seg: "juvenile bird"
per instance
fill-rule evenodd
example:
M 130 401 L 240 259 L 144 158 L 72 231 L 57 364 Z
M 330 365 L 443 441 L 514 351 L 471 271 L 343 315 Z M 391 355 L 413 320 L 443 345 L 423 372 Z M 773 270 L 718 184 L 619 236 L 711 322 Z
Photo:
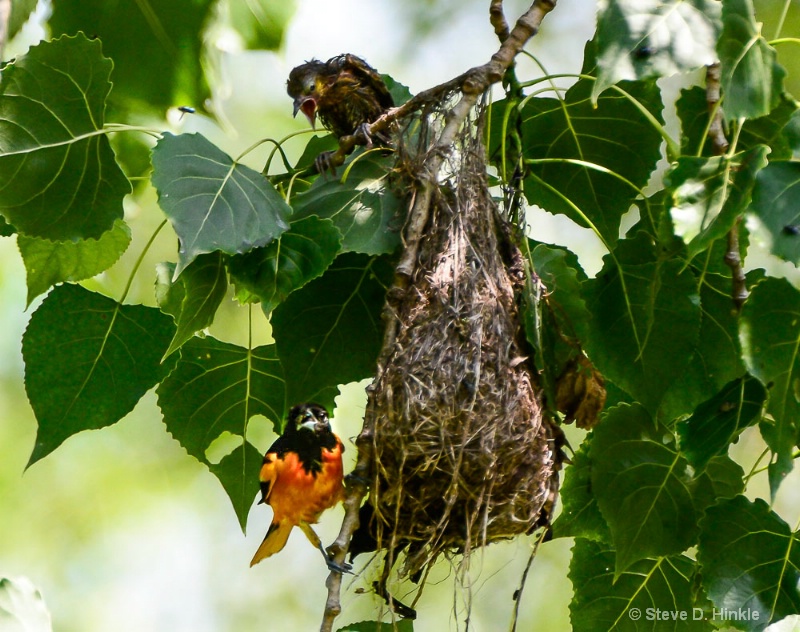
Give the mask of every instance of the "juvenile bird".
M 359 132 L 363 133 L 367 144 L 371 144 L 371 139 L 365 128 L 394 105 L 392 97 L 380 74 L 362 59 L 354 55 L 344 54 L 330 59 L 326 62 L 312 60 L 294 68 L 290 73 L 287 85 L 287 92 L 294 101 L 294 116 L 301 110 L 314 128 L 317 115 L 323 125 L 339 138 Z M 390 142 L 388 136 L 380 133 L 374 136 L 383 144 Z
M 273 518 L 265 538 L 251 561 L 251 566 L 283 549 L 293 528 L 298 526 L 313 545 L 321 551 L 330 570 L 347 573 L 349 565 L 340 566 L 332 561 L 310 524 L 317 522 L 322 512 L 342 500 L 344 494 L 342 456 L 344 449 L 342 442 L 332 431 L 325 408 L 312 402 L 292 407 L 283 434 L 274 442 L 265 455 L 260 472 L 261 502 L 269 504 L 273 510 Z

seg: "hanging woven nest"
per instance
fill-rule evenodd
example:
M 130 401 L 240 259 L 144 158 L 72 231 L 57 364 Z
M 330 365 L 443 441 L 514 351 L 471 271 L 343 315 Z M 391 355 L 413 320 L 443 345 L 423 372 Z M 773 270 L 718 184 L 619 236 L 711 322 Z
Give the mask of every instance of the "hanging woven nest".
M 451 177 L 438 187 L 431 199 L 428 223 L 418 253 L 416 268 L 402 296 L 396 297 L 396 335 L 394 346 L 373 386 L 365 423 L 373 428 L 372 488 L 370 502 L 375 512 L 370 529 L 382 549 L 407 551 L 402 574 L 414 575 L 443 552 L 467 555 L 477 546 L 527 533 L 548 522 L 558 488 L 560 432 L 543 414 L 540 388 L 528 361 L 515 293 L 525 282 L 520 253 L 508 237 L 510 231 L 489 193 L 486 177 L 485 151 L 474 126 L 467 126 L 456 152 Z

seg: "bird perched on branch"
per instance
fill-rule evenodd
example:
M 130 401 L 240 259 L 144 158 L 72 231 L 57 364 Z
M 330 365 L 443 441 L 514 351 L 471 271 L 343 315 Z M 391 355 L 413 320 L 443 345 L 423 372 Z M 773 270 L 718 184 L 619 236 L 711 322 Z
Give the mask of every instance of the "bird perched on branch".
M 260 472 L 262 498 L 260 503 L 267 503 L 272 507 L 274 515 L 266 536 L 251 561 L 251 566 L 283 549 L 293 528 L 298 526 L 315 547 L 322 551 L 329 569 L 339 572 L 349 572 L 349 565 L 340 566 L 332 561 L 311 526 L 324 511 L 344 498 L 342 455 L 344 449 L 342 441 L 332 432 L 326 409 L 312 402 L 292 407 L 283 434 L 274 442 L 265 455 Z
M 301 110 L 314 128 L 317 117 L 337 138 L 358 133 L 362 133 L 368 146 L 372 141 L 366 127 L 395 105 L 392 97 L 380 74 L 362 59 L 354 55 L 344 54 L 330 59 L 326 62 L 312 60 L 294 68 L 290 73 L 287 85 L 287 92 L 294 100 L 294 116 Z M 383 144 L 389 143 L 389 137 L 379 132 L 374 137 Z

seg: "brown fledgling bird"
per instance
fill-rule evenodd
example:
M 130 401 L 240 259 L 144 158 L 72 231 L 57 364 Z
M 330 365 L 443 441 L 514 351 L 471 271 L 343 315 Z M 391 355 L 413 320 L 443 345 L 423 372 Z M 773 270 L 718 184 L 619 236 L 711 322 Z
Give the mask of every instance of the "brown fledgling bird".
M 294 116 L 301 110 L 314 128 L 317 117 L 338 138 L 360 132 L 364 134 L 367 145 L 372 143 L 366 127 L 395 105 L 392 97 L 380 74 L 362 59 L 354 55 L 344 54 L 330 59 L 326 62 L 312 60 L 294 68 L 290 73 L 287 85 L 287 92 L 294 101 Z M 383 145 L 389 142 L 389 137 L 379 132 L 375 136 Z

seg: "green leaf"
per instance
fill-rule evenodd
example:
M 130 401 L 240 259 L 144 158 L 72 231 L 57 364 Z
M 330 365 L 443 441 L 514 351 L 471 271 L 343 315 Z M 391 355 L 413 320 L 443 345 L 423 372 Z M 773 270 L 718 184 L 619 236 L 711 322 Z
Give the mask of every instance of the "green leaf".
M 29 19 L 31 14 L 35 11 L 37 4 L 37 0 L 15 0 L 11 3 L 11 10 L 8 25 L 8 32 L 7 37 L 9 41 L 17 34 Z
M 566 215 L 582 226 L 593 226 L 609 245 L 618 240 L 620 219 L 639 195 L 661 155 L 660 148 L 662 138 L 659 132 L 630 100 L 615 89 L 602 95 L 594 107 L 590 95 L 594 82 L 582 79 L 568 90 L 563 101 L 550 98 L 531 98 L 521 111 L 524 156 L 530 166 L 530 175 L 525 181 L 525 195 L 530 203 L 539 205 L 550 213 Z M 620 87 L 636 100 L 658 121 L 662 123 L 660 94 L 654 82 L 630 82 Z M 577 165 L 566 160 L 581 161 Z M 495 106 L 502 111 L 502 103 Z
M 581 294 L 581 283 L 585 276 L 574 255 L 567 249 L 539 244 L 530 252 L 533 269 L 547 288 L 549 300 L 556 308 L 563 333 L 581 338 L 586 338 L 586 323 L 591 318 Z
M 712 457 L 705 466 L 704 472 L 698 477 L 700 492 L 696 494 L 697 501 L 696 505 L 704 509 L 713 505 L 723 498 L 731 498 L 744 492 L 744 472 L 741 466 L 726 455 Z M 708 488 L 708 496 L 703 498 L 702 488 L 707 484 Z
M 161 365 L 160 360 L 175 331 L 171 319 L 157 309 L 138 305 L 124 305 L 75 285 L 62 285 L 52 291 L 33 314 L 22 340 L 26 391 L 38 422 L 37 438 L 28 466 L 54 451 L 67 438 L 83 430 L 103 428 L 116 422 L 132 410 L 141 397 L 168 373 L 172 365 Z
M 704 270 L 696 272 L 701 281 L 700 293 L 702 314 L 699 336 L 689 364 L 680 374 L 665 395 L 658 413 L 662 418 L 670 419 L 689 413 L 700 403 L 715 395 L 729 382 L 741 376 L 745 371 L 738 334 L 739 321 L 730 296 L 732 282 L 730 278 Z M 718 254 L 712 249 L 709 256 Z
M 367 156 L 358 155 L 358 161 L 346 163 L 343 170 L 352 165 L 344 180 L 326 175 L 317 178 L 309 190 L 294 197 L 292 203 L 294 210 L 293 219 L 299 219 L 314 215 L 332 220 L 343 236 L 342 246 L 343 250 L 375 255 L 394 252 L 400 244 L 400 231 L 403 220 L 402 211 L 403 205 L 390 189 L 389 176 L 392 163 L 385 158 L 371 154 Z
M 694 467 L 700 469 L 704 468 L 712 457 L 726 453 L 729 446 L 745 428 L 759 421 L 766 398 L 766 391 L 759 381 L 749 376 L 729 382 L 717 395 L 698 406 L 690 418 L 679 423 L 677 427 L 680 437 L 681 452 Z
M 0 236 L 10 236 L 16 234 L 16 229 L 12 226 L 6 222 L 6 220 L 0 215 Z
M 766 156 L 769 150 L 766 146 L 760 145 L 729 160 L 723 157 L 701 158 L 680 157 L 676 166 L 665 175 L 665 185 L 672 194 L 673 205 L 671 211 L 676 227 L 682 228 L 679 232 L 688 242 L 688 258 L 692 259 L 707 248 L 713 241 L 726 235 L 750 203 L 751 195 L 758 172 L 767 165 Z
M 783 89 L 783 78 L 787 72 L 776 62 L 776 52 L 760 34 L 760 25 L 755 20 L 755 11 L 751 0 L 725 0 L 722 4 L 723 29 L 717 47 L 721 65 L 721 83 L 723 91 L 722 109 L 728 119 L 755 118 L 766 115 L 777 106 Z
M 111 267 L 127 249 L 131 240 L 130 229 L 124 221 L 117 219 L 112 229 L 103 234 L 99 239 L 89 239 L 78 241 L 53 241 L 19 235 L 17 243 L 26 268 L 28 290 L 27 303 L 28 307 L 34 299 L 59 282 L 77 282 L 94 276 Z
M 575 454 L 570 465 L 565 470 L 564 481 L 560 491 L 562 511 L 553 524 L 553 538 L 566 537 L 586 538 L 600 542 L 611 542 L 611 536 L 608 526 L 599 509 L 592 487 L 592 464 L 589 458 L 589 446 L 591 440 L 587 440 Z
M 259 470 L 264 456 L 250 443 L 243 440 L 243 443 L 236 448 L 229 454 L 222 458 L 219 463 L 207 465 L 211 472 L 217 477 L 230 498 L 241 527 L 244 531 L 249 511 L 255 496 L 259 489 Z
M 231 257 L 228 262 L 231 278 L 237 289 L 236 297 L 242 302 L 259 301 L 265 313 L 269 314 L 294 291 L 323 274 L 333 261 L 341 246 L 341 235 L 331 220 L 312 216 L 291 222 L 289 230 L 265 247 L 252 250 L 248 253 Z
M 75 33 L 81 30 L 101 40 L 104 51 L 114 62 L 114 88 L 112 100 L 139 113 L 144 108 L 151 108 L 161 114 L 166 107 L 184 104 L 201 106 L 210 95 L 202 64 L 205 57 L 203 40 L 205 31 L 214 4 L 212 0 L 193 0 L 189 2 L 108 2 L 104 0 L 60 0 L 53 4 L 53 12 L 48 24 L 54 35 Z
M 158 192 L 160 206 L 171 222 L 180 241 L 179 262 L 175 274 L 180 274 L 198 255 L 218 251 L 230 254 L 239 254 L 265 245 L 289 228 L 286 217 L 292 212 L 283 199 L 262 175 L 235 161 L 199 134 L 188 134 L 173 136 L 168 134 L 161 139 L 153 150 L 153 172 L 152 181 Z
M 729 616 L 720 616 L 732 627 L 745 630 L 763 630 L 768 624 L 800 611 L 800 547 L 797 543 L 798 533 L 792 533 L 788 525 L 760 499 L 751 502 L 742 495 L 709 508 L 701 523 L 698 557 L 702 571 L 702 583 L 709 597 L 721 614 L 733 613 L 734 618 L 740 609 L 750 615 L 744 620 L 736 620 Z
M 771 148 L 770 160 L 788 159 L 792 156 L 789 142 L 784 133 L 784 129 L 797 109 L 797 102 L 783 94 L 778 105 L 766 116 L 745 120 L 741 128 L 736 147 L 741 153 L 758 145 L 766 145 Z M 683 155 L 702 156 L 713 156 L 713 149 L 707 134 L 709 111 L 705 90 L 698 85 L 681 91 L 681 96 L 676 103 L 682 131 L 681 148 Z
M 383 338 L 383 324 L 381 318 L 386 289 L 391 282 L 395 270 L 386 259 L 351 253 L 339 256 L 323 275 L 292 294 L 274 310 L 271 320 L 279 357 L 285 370 L 287 386 L 287 400 L 291 402 L 316 401 L 330 409 L 333 405 L 338 385 L 366 378 L 373 374 Z
M 742 310 L 740 321 L 740 337 L 744 361 L 750 374 L 757 378 L 769 391 L 767 410 L 775 421 L 762 423 L 761 430 L 765 440 L 778 459 L 769 465 L 770 488 L 774 497 L 782 480 L 793 468 L 791 452 L 796 443 L 800 426 L 800 402 L 798 398 L 798 385 L 800 381 L 800 327 L 800 292 L 784 279 L 768 278 L 756 285 Z
M 227 277 L 223 258 L 220 252 L 199 256 L 185 269 L 173 284 L 164 300 L 168 307 L 164 311 L 174 316 L 177 328 L 176 332 L 164 356 L 167 357 L 181 347 L 197 332 L 211 325 L 217 310 L 225 295 L 227 288 Z M 181 285 L 179 289 L 174 286 Z
M 643 630 L 699 632 L 714 629 L 694 600 L 695 562 L 684 555 L 641 559 L 617 577 L 612 573 L 616 563 L 614 550 L 602 544 L 578 538 L 573 549 L 569 573 L 575 592 L 569 607 L 573 632 L 595 632 L 602 630 L 621 632 L 639 632 Z
M 594 99 L 608 87 L 620 81 L 669 76 L 714 63 L 717 59 L 715 48 L 720 28 L 720 3 L 712 0 L 601 0 L 598 6 L 597 29 L 597 80 L 591 94 Z
M 604 267 L 595 279 L 586 282 L 585 293 L 587 307 L 592 316 L 589 324 L 590 336 L 584 345 L 592 361 L 601 373 L 625 390 L 654 414 L 672 383 L 676 381 L 688 365 L 697 344 L 701 315 L 695 280 L 688 270 L 681 271 L 680 262 L 626 264 L 606 255 Z M 630 250 L 631 239 L 620 243 Z
M 157 389 L 158 403 L 162 411 L 167 429 L 189 454 L 207 464 L 206 449 L 225 431 L 245 437 L 247 424 L 252 416 L 259 414 L 267 417 L 278 431 L 284 415 L 285 403 L 283 371 L 273 345 L 263 346 L 250 350 L 209 337 L 201 338 L 197 337 L 190 340 L 182 347 L 180 359 L 175 368 Z M 235 507 L 238 501 L 232 497 Z
M 751 211 L 755 213 L 772 236 L 771 253 L 800 266 L 800 162 L 775 161 L 759 172 L 753 189 Z
M 616 572 L 617 577 L 632 564 L 647 557 L 680 553 L 693 544 L 697 534 L 696 523 L 699 515 L 694 496 L 696 482 L 693 478 L 693 470 L 677 450 L 668 431 L 655 423 L 647 412 L 639 405 L 621 405 L 609 411 L 603 421 L 594 430 L 589 454 L 592 463 L 591 484 L 600 510 L 610 528 L 617 555 Z
M 103 132 L 105 100 L 111 87 L 109 78 L 113 62 L 102 56 L 100 43 L 79 35 L 42 43 L 30 49 L 28 53 L 5 67 L 0 75 L 0 214 L 19 231 L 30 236 L 54 240 L 98 239 L 123 217 L 122 199 L 130 190 L 130 184 L 116 163 L 107 138 Z
M 240 34 L 246 49 L 277 50 L 282 46 L 286 29 L 290 20 L 296 9 L 295 1 L 276 2 L 269 0 L 228 0 L 220 4 L 230 24 Z
M 13 579 L 5 577 L 0 577 L 0 628 L 7 632 L 52 632 L 51 617 L 40 591 L 25 577 Z

